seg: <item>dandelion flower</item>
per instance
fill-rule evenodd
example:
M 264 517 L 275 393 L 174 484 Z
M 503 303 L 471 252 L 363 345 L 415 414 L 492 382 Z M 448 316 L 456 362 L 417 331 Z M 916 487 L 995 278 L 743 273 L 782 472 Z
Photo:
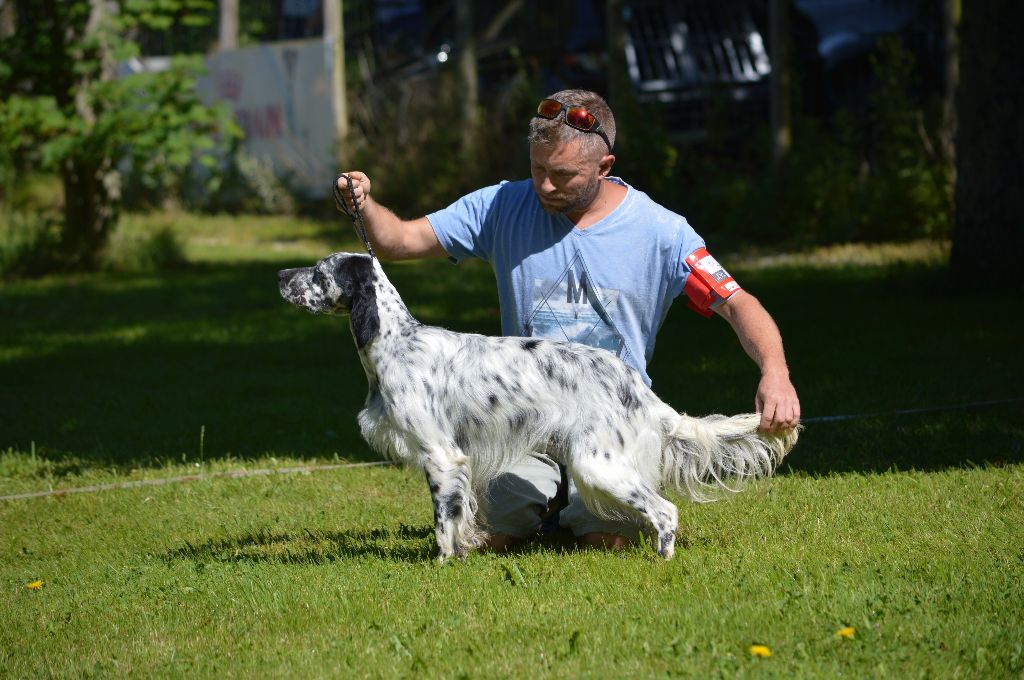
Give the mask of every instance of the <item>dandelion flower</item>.
M 760 658 L 766 658 L 772 655 L 770 648 L 764 645 L 752 645 L 749 649 L 751 655 Z
M 840 638 L 853 639 L 856 632 L 855 628 L 851 626 L 847 626 L 840 629 L 836 631 L 835 635 Z
M 26 584 L 26 588 L 36 591 L 42 589 L 43 585 L 43 580 L 37 580 L 30 583 Z

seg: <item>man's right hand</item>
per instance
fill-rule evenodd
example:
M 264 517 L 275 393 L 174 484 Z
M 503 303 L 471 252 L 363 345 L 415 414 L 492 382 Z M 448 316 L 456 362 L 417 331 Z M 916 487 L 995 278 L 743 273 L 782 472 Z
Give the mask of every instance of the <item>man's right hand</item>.
M 350 215 L 354 215 L 353 196 L 363 218 L 367 233 L 375 252 L 383 259 L 397 260 L 424 257 L 446 257 L 446 253 L 440 244 L 428 218 L 422 217 L 412 220 L 402 220 L 384 206 L 370 199 L 371 183 L 367 175 L 359 171 L 346 171 L 345 175 L 352 179 L 352 192 L 344 175 L 336 180 L 337 190 L 336 198 L 340 198 Z
M 344 202 L 345 206 L 350 214 L 354 214 L 353 197 L 354 192 L 356 204 L 360 211 L 364 210 L 366 202 L 371 190 L 371 183 L 368 177 L 363 173 L 359 171 L 348 171 L 343 174 L 352 179 L 352 191 L 350 192 L 348 184 L 344 176 L 338 177 L 337 182 L 338 193 Z

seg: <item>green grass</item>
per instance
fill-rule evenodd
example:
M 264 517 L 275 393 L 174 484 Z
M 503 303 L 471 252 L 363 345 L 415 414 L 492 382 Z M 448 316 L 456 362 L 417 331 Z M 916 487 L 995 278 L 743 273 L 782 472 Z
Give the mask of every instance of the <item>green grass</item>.
M 1024 658 L 1018 631 L 1023 593 L 1019 533 L 1024 482 L 1019 469 L 781 477 L 729 503 L 682 507 L 683 548 L 670 564 L 639 548 L 617 555 L 535 548 L 514 556 L 472 555 L 464 562 L 441 567 L 432 562 L 431 509 L 419 475 L 392 469 L 360 469 L 286 478 L 230 480 L 23 502 L 5 507 L 5 595 L 0 662 L 8 677 L 43 675 L 388 676 L 428 673 L 437 677 L 618 676 L 741 674 L 765 671 L 814 677 L 883 675 L 992 677 L 1021 671 Z M 772 659 L 753 660 L 747 650 L 754 642 L 771 647 Z M 849 624 L 857 629 L 853 640 L 837 639 L 834 631 Z M 46 583 L 37 593 L 23 587 L 36 578 Z
M 645 546 L 615 554 L 580 552 L 548 539 L 510 556 L 479 555 L 442 567 L 434 563 L 430 499 L 420 475 L 393 468 L 357 468 L 307 474 L 225 479 L 0 503 L 0 677 L 73 676 L 481 677 L 582 676 L 1017 677 L 1024 669 L 1020 626 L 1024 618 L 1024 407 L 1012 405 L 811 425 L 777 477 L 714 505 L 681 504 L 680 544 L 674 561 L 664 564 Z M 359 438 L 355 420 L 366 385 L 345 323 L 299 313 L 277 297 L 276 268 L 305 264 L 336 248 L 359 249 L 356 240 L 326 224 L 273 218 L 131 218 L 148 229 L 170 224 L 184 240 L 191 267 L 165 274 L 66 276 L 4 284 L 0 298 L 0 495 L 156 477 L 376 458 Z M 863 413 L 1023 396 L 1024 358 L 1018 349 L 1024 321 L 1012 313 L 1020 292 L 964 290 L 947 279 L 942 248 L 911 246 L 835 249 L 797 256 L 738 259 L 733 273 L 769 307 L 782 329 L 805 416 Z M 702 320 L 679 304 L 665 324 L 651 371 L 659 395 L 688 413 L 749 411 L 757 375 L 725 323 Z M 493 276 L 486 265 L 388 264 L 390 274 L 419 319 L 461 330 L 498 332 Z M 768 645 L 771 658 L 751 657 L 752 644 Z M 835 636 L 844 625 L 857 628 L 852 640 Z

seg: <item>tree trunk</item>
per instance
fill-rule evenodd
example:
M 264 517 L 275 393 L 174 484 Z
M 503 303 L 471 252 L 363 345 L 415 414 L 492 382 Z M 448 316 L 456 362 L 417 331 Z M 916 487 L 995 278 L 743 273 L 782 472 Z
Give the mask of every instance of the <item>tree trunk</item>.
M 474 21 L 473 4 L 471 0 L 455 0 L 456 33 L 462 113 L 463 134 L 462 139 L 462 152 L 465 157 L 471 156 L 476 148 L 479 101 L 476 38 Z
M 99 265 L 99 256 L 119 215 L 118 207 L 120 202 L 120 176 L 107 158 L 98 165 L 85 159 L 78 158 L 66 161 L 61 173 L 65 197 L 64 214 L 65 222 L 62 234 L 62 248 L 76 269 L 94 270 Z
M 233 50 L 237 48 L 239 19 L 239 0 L 219 0 L 219 32 L 218 51 L 222 51 Z
M 608 101 L 614 110 L 623 110 L 630 103 L 626 100 L 632 97 L 632 86 L 629 77 L 625 51 L 626 39 L 626 28 L 623 16 L 623 0 L 606 0 L 606 19 L 608 42 L 607 48 L 608 68 Z M 620 127 L 616 132 L 620 140 L 625 138 Z
M 118 217 L 118 209 L 121 198 L 121 179 L 113 160 L 108 154 L 91 149 L 86 145 L 66 161 L 61 173 L 65 193 L 64 220 L 62 243 L 64 250 L 75 266 L 84 269 L 94 269 L 98 263 L 100 253 Z M 93 81 L 106 82 L 116 78 L 116 64 L 111 51 L 108 39 L 112 14 L 117 12 L 116 4 L 101 0 L 90 0 L 90 14 L 85 29 L 85 44 L 91 44 L 94 53 L 80 55 L 82 63 L 96 62 L 95 68 L 82 75 L 75 94 L 75 113 L 88 129 L 95 125 L 97 117 L 96 103 L 91 98 Z
M 343 0 L 323 0 L 324 40 L 327 44 L 331 60 L 331 72 L 332 82 L 331 89 L 334 120 L 336 153 L 339 163 L 343 164 L 344 151 L 349 132 L 345 64 L 345 53 Z
M 17 21 L 17 12 L 14 0 L 0 0 L 0 39 L 6 39 L 12 37 L 15 33 Z
M 792 144 L 791 81 L 791 71 L 788 56 L 789 0 L 770 0 L 770 48 L 771 74 L 770 89 L 772 148 L 773 166 L 778 170 L 788 155 Z
M 955 100 L 959 77 L 958 44 L 957 28 L 960 20 L 961 4 L 960 0 L 942 0 L 942 16 L 944 48 L 942 126 L 940 134 L 940 144 L 944 160 L 951 170 L 955 170 L 956 101 Z M 955 182 L 955 171 L 951 179 Z
M 960 83 L 957 95 L 957 131 L 956 144 L 957 176 L 955 192 L 956 212 L 951 263 L 954 273 L 963 276 L 963 281 L 982 282 L 1020 281 L 1018 269 L 1024 256 L 1024 175 L 1020 161 L 1024 156 L 1024 137 L 1021 133 L 1020 111 L 1024 111 L 1024 88 L 1020 88 L 1019 31 L 1024 22 L 1024 4 L 1017 0 L 972 0 L 963 4 L 960 35 Z

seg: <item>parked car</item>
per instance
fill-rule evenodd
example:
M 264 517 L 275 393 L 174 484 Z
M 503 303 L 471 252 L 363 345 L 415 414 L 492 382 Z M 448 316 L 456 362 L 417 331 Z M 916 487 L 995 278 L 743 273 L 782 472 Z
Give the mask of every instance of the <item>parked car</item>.
M 623 10 L 627 27 L 626 56 L 631 79 L 641 101 L 662 103 L 672 128 L 680 133 L 701 134 L 713 114 L 743 121 L 766 119 L 771 71 L 768 0 L 693 0 L 686 2 L 659 2 L 640 0 L 628 3 Z M 796 78 L 803 111 L 814 114 L 830 113 L 838 109 L 863 106 L 874 79 L 870 58 L 877 50 L 879 38 L 897 34 L 916 56 L 924 89 L 937 90 L 941 81 L 941 33 L 938 2 L 926 0 L 791 0 L 788 28 L 793 71 Z

